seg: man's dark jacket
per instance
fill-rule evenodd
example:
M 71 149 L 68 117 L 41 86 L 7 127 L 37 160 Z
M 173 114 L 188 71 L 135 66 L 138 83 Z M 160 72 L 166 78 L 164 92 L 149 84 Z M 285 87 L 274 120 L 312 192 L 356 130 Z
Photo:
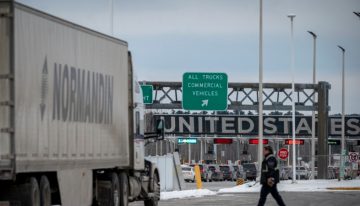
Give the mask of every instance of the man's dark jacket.
M 268 154 L 264 159 L 261 166 L 261 176 L 260 183 L 264 185 L 268 184 L 267 183 L 267 179 L 270 178 L 274 178 L 275 182 L 275 184 L 279 182 L 279 172 L 277 160 L 273 154 Z

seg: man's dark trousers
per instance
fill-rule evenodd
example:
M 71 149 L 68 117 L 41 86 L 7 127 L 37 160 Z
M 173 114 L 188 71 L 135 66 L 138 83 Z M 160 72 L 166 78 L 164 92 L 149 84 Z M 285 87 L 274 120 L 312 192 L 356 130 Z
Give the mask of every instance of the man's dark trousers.
M 260 198 L 259 203 L 258 201 L 258 206 L 264 206 L 267 197 L 270 192 L 271 194 L 276 201 L 279 206 L 285 206 L 285 204 L 282 199 L 278 192 L 276 185 L 275 183 L 272 187 L 271 187 L 267 185 L 263 185 L 261 189 Z

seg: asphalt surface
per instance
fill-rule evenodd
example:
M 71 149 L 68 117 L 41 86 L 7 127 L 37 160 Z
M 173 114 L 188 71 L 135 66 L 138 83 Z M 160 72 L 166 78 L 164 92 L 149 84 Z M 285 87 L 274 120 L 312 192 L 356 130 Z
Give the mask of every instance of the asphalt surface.
M 281 194 L 287 206 L 360 206 L 360 192 L 309 192 L 305 193 L 293 192 L 285 192 Z M 225 194 L 212 196 L 208 196 L 200 198 L 173 199 L 169 200 L 164 200 L 159 202 L 159 206 L 175 206 L 179 205 L 184 206 L 219 206 L 223 205 L 230 206 L 253 206 L 257 205 L 259 194 L 255 193 L 245 193 L 241 194 Z M 265 206 L 275 206 L 277 205 L 273 198 L 269 195 Z M 139 206 L 144 204 L 139 202 L 137 203 L 131 203 L 130 206 Z
M 236 182 L 234 181 L 224 181 L 222 182 L 202 182 L 203 188 L 204 189 L 209 189 L 209 190 L 217 192 L 220 189 L 224 188 L 228 188 L 236 186 Z M 196 188 L 196 183 L 185 183 L 185 190 L 197 189 Z
M 360 206 L 360 191 L 335 191 L 333 192 L 282 192 L 281 194 L 287 206 Z M 211 196 L 207 196 L 199 198 L 172 199 L 168 200 L 162 200 L 159 202 L 159 206 L 175 206 L 179 205 L 184 206 L 219 206 L 223 205 L 230 206 L 256 206 L 259 198 L 259 193 L 239 193 L 237 194 L 222 194 Z M 203 183 L 204 188 L 214 191 L 218 191 L 218 189 L 235 186 L 235 182 L 213 182 L 211 183 Z M 275 206 L 277 205 L 274 199 L 269 195 L 265 206 Z M 186 183 L 186 189 L 196 189 L 196 184 L 194 183 Z M 136 203 L 131 203 L 130 206 L 143 206 L 143 202 L 138 202 Z

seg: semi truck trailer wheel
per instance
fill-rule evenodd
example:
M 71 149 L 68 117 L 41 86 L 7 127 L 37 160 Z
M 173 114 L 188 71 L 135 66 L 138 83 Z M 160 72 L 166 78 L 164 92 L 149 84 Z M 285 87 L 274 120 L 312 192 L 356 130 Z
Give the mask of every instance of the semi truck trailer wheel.
M 22 200 L 23 205 L 28 206 L 40 206 L 40 191 L 38 183 L 35 177 L 31 177 L 28 182 L 24 186 L 24 188 L 22 196 L 23 197 Z
M 120 204 L 120 187 L 119 178 L 117 174 L 118 173 L 112 173 L 111 186 L 111 199 L 110 206 L 119 206 Z
M 119 175 L 120 185 L 120 206 L 128 206 L 129 186 L 128 177 L 126 173 L 125 172 L 121 172 Z
M 45 176 L 41 176 L 40 183 L 40 200 L 41 206 L 51 206 L 51 189 L 49 181 L 47 177 Z
M 153 198 L 145 200 L 144 203 L 145 206 L 157 206 L 158 204 L 159 199 L 160 201 L 160 186 L 159 179 L 157 174 L 154 174 L 153 181 L 154 186 L 154 190 L 153 192 L 155 196 Z

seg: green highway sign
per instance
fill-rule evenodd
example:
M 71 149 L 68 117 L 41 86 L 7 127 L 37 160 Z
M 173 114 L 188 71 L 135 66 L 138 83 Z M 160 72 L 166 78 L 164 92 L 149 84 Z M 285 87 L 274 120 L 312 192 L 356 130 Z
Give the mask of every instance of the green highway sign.
M 196 144 L 197 143 L 197 139 L 195 138 L 178 138 L 178 144 Z
M 202 73 L 188 72 L 183 74 L 182 89 L 182 105 L 183 109 L 188 110 L 207 110 L 222 111 L 227 109 L 228 85 L 228 78 L 226 73 Z
M 143 103 L 146 104 L 152 104 L 153 102 L 153 86 L 151 85 L 141 85 L 143 96 Z

